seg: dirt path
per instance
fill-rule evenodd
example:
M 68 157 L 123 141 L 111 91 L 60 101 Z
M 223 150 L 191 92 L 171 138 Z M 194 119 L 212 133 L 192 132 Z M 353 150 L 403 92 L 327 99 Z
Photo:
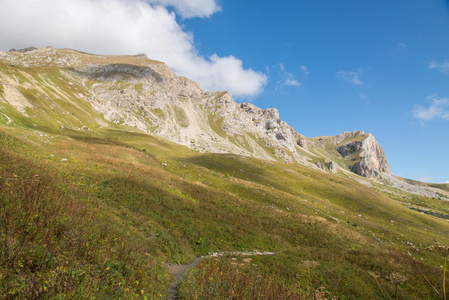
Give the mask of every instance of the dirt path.
M 186 265 L 176 265 L 166 264 L 167 269 L 173 274 L 176 280 L 171 283 L 169 287 L 168 294 L 168 300 L 177 299 L 178 290 L 179 284 L 181 280 L 184 273 L 188 270 L 195 267 L 200 263 L 203 258 L 204 257 L 197 257 L 195 261 L 193 263 Z
M 177 299 L 179 284 L 181 280 L 184 273 L 188 270 L 197 266 L 201 261 L 204 257 L 197 257 L 195 261 L 190 264 L 184 265 L 166 264 L 166 268 L 174 275 L 175 279 L 169 286 L 168 295 L 167 299 L 170 300 Z M 278 252 L 266 252 L 255 251 L 251 252 L 221 252 L 211 253 L 205 257 L 211 257 L 232 256 L 242 256 L 265 255 L 272 255 L 280 253 Z

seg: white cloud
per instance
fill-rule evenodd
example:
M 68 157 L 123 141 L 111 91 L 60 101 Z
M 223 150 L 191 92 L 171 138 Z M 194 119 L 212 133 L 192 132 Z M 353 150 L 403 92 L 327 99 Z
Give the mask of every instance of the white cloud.
M 301 83 L 295 79 L 293 75 L 290 73 L 288 73 L 288 78 L 286 78 L 285 83 L 284 81 L 283 85 L 288 86 L 301 86 Z
M 303 72 L 305 79 L 308 80 L 308 76 L 310 72 L 309 71 L 307 67 L 303 65 L 303 66 L 300 67 Z
M 363 86 L 364 84 L 360 79 L 362 72 L 361 70 L 356 71 L 358 72 L 353 72 L 341 71 L 337 72 L 337 76 L 345 81 L 355 85 Z
M 260 93 L 267 80 L 267 76 L 249 69 L 245 70 L 242 66 L 242 61 L 233 56 L 221 57 L 214 54 L 207 61 L 200 57 L 192 57 L 192 60 L 183 62 L 183 68 L 189 70 L 191 78 L 195 78 L 200 82 L 207 82 L 210 90 L 229 90 L 233 95 L 242 96 L 251 96 Z
M 280 74 L 282 81 L 281 86 L 301 86 L 301 82 L 297 81 L 293 73 L 287 72 L 283 64 L 281 63 L 280 62 L 279 67 L 281 71 L 281 76 Z
M 438 95 L 432 95 L 427 97 L 427 101 L 431 102 L 429 107 L 425 108 L 417 104 L 413 110 L 413 116 L 418 119 L 426 121 L 437 119 L 449 120 L 449 98 L 439 98 Z
M 440 72 L 445 73 L 449 73 L 449 61 L 445 60 L 445 61 L 440 63 L 434 60 L 433 60 L 429 62 L 428 63 L 428 67 L 431 69 L 438 69 Z
M 181 15 L 183 18 L 202 17 L 208 17 L 217 12 L 221 10 L 221 7 L 217 4 L 215 0 L 146 0 L 147 2 L 152 4 L 156 4 L 173 7 L 177 13 Z
M 70 48 L 98 54 L 126 54 L 145 53 L 152 59 L 163 61 L 176 72 L 198 82 L 207 90 L 226 90 L 238 97 L 254 96 L 262 91 L 267 79 L 264 74 L 248 69 L 244 69 L 242 61 L 233 56 L 220 57 L 216 55 L 205 57 L 200 55 L 194 45 L 193 33 L 184 31 L 182 26 L 177 23 L 175 13 L 169 11 L 163 5 L 171 6 L 184 17 L 195 16 L 208 16 L 220 9 L 215 0 L 48 0 L 0 0 L 0 45 L 3 49 L 28 47 L 32 45 L 37 47 L 52 46 L 59 48 Z
M 415 179 L 418 181 L 423 182 L 430 183 L 434 181 L 434 178 L 430 177 L 420 177 Z
M 421 176 L 420 176 L 414 179 L 421 182 L 425 182 L 429 183 L 431 182 L 435 182 L 435 179 L 431 176 L 427 173 L 429 172 L 423 172 L 422 171 Z

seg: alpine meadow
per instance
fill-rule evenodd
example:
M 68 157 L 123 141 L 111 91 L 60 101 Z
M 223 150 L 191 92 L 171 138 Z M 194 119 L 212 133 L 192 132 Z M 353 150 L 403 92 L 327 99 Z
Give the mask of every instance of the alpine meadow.
M 449 242 L 449 184 L 432 184 L 401 178 L 392 174 L 383 149 L 372 134 L 360 131 L 344 132 L 335 136 L 306 137 L 281 120 L 277 108 L 261 109 L 250 103 L 236 103 L 229 92 L 205 92 L 198 83 L 174 74 L 164 63 L 147 58 L 144 54 L 102 56 L 72 50 L 47 47 L 0 52 L 0 299 L 266 299 L 447 299 Z

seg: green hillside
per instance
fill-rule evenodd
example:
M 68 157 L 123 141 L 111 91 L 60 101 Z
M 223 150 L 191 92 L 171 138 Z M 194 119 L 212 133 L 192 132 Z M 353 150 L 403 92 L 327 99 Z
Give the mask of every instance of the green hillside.
M 442 256 L 424 249 L 436 243 L 449 244 L 449 225 L 447 221 L 410 210 L 402 204 L 413 200 L 413 195 L 394 199 L 350 179 L 310 170 L 295 164 L 282 164 L 233 155 L 199 154 L 148 135 L 126 130 L 110 129 L 99 130 L 95 136 L 75 131 L 64 134 L 54 134 L 32 129 L 2 126 L 0 135 L 1 191 L 1 298 L 105 297 L 164 299 L 172 276 L 164 267 L 165 262 L 186 263 L 210 252 L 237 251 L 274 251 L 276 255 L 251 257 L 251 263 L 240 262 L 232 268 L 233 257 L 207 258 L 183 279 L 180 296 L 186 299 L 217 297 L 229 297 L 232 284 L 238 285 L 242 295 L 234 294 L 238 298 L 245 298 L 252 286 L 257 286 L 261 295 L 309 299 L 317 288 L 323 287 L 333 296 L 343 299 L 379 298 L 395 296 L 396 284 L 387 278 L 398 272 L 407 279 L 396 286 L 398 295 L 411 299 L 442 298 Z M 438 201 L 442 212 L 449 212 L 448 202 Z
M 264 160 L 231 154 L 199 153 L 130 127 L 106 121 L 84 98 L 89 96 L 85 88 L 93 82 L 76 82 L 69 71 L 50 66 L 40 67 L 15 66 L 0 63 L 0 299 L 110 299 L 167 299 L 169 285 L 174 279 L 165 264 L 187 264 L 204 255 L 200 264 L 186 273 L 180 284 L 178 299 L 386 299 L 442 299 L 445 295 L 443 280 L 444 258 L 449 254 L 425 249 L 436 244 L 449 245 L 449 202 L 407 193 L 377 182 L 358 181 L 356 175 L 334 174 L 308 168 L 298 164 Z M 273 255 L 236 255 L 235 251 L 241 252 L 268 251 Z M 11 79 L 21 94 L 11 94 Z M 435 185 L 443 191 L 447 185 Z M 209 256 L 214 252 L 228 255 Z

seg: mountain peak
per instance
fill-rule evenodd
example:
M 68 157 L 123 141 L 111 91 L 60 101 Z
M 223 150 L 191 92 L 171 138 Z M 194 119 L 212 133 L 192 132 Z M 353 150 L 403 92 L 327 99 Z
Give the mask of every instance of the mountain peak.
M 365 177 L 382 177 L 383 172 L 384 173 L 391 175 L 390 169 L 384 152 L 382 148 L 371 133 L 365 134 L 362 130 L 349 133 L 345 133 L 336 137 L 336 140 L 342 145 L 337 147 L 337 151 L 345 158 L 355 162 L 348 167 L 355 173 Z
M 5 71 L 0 73 L 2 87 L 0 100 L 10 105 L 18 113 L 34 124 L 56 122 L 47 118 L 51 115 L 58 115 L 59 129 L 70 127 L 74 129 L 103 126 L 131 126 L 150 134 L 158 136 L 200 152 L 231 153 L 271 160 L 278 160 L 298 163 L 328 172 L 351 171 L 364 177 L 380 177 L 384 173 L 391 174 L 384 152 L 372 135 L 361 131 L 345 132 L 334 137 L 305 138 L 280 118 L 278 110 L 274 108 L 262 109 L 251 103 L 236 103 L 229 92 L 205 92 L 198 83 L 174 74 L 164 63 L 149 59 L 144 54 L 107 56 L 90 54 L 68 49 L 47 48 L 0 52 L 0 60 Z M 86 105 L 90 106 L 93 111 L 87 121 L 83 122 L 81 117 L 72 117 L 82 113 L 81 106 L 86 113 Z M 36 119 L 36 110 L 46 111 L 42 119 Z M 54 111 L 63 106 L 66 110 Z M 14 119 L 4 111 L 8 119 Z M 48 123 L 41 126 L 48 128 Z M 46 101 L 44 105 L 38 101 Z

